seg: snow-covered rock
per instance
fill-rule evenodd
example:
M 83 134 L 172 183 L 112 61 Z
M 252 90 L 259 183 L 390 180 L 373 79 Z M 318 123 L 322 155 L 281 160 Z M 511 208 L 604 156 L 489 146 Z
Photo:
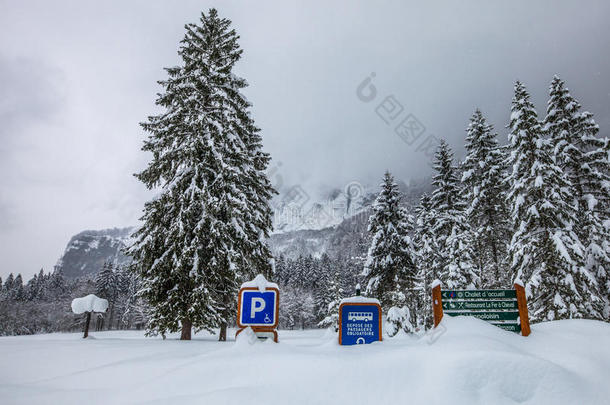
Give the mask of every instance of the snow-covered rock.
M 129 263 L 129 258 L 123 254 L 122 250 L 129 242 L 133 228 L 129 227 L 125 228 L 117 228 L 101 230 L 87 230 L 79 233 L 71 238 L 64 252 L 56 265 L 56 269 L 61 270 L 64 276 L 68 278 L 87 277 L 93 277 L 96 273 L 100 271 L 105 261 L 110 261 L 118 265 L 123 265 Z

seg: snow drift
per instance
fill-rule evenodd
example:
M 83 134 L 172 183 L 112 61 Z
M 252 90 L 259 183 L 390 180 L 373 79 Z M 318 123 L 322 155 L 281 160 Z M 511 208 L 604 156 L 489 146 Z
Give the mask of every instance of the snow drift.
M 79 334 L 57 334 L 0 338 L 0 396 L 3 404 L 58 403 L 65 404 L 129 404 L 136 403 L 159 404 L 423 404 L 525 404 L 540 405 L 607 404 L 610 397 L 610 325 L 602 322 L 581 320 L 559 321 L 533 325 L 529 338 L 505 331 L 477 319 L 462 317 L 444 317 L 440 335 L 432 339 L 428 335 L 417 338 L 403 335 L 365 346 L 338 346 L 336 335 L 323 330 L 280 331 L 280 344 L 246 341 L 242 344 L 216 342 L 216 337 L 205 334 L 194 335 L 194 341 L 178 341 L 178 334 L 165 340 L 144 337 L 143 332 L 129 331 L 96 333 L 96 340 L 83 342 Z

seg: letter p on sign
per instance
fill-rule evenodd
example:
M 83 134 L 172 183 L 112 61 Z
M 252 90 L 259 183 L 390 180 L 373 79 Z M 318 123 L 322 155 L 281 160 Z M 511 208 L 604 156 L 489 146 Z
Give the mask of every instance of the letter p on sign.
M 257 312 L 259 312 L 263 311 L 266 305 L 264 299 L 260 297 L 252 297 L 251 304 L 250 318 L 254 319 L 255 317 Z

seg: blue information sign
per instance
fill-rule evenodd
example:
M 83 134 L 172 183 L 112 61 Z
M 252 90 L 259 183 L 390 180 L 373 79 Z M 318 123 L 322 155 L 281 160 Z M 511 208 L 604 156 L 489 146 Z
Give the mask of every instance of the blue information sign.
M 278 291 L 275 289 L 269 289 L 262 292 L 257 289 L 241 289 L 239 299 L 239 311 L 238 326 L 242 327 L 251 326 L 261 326 L 276 327 L 278 322 L 277 316 L 278 312 L 277 303 L 278 305 Z
M 340 323 L 339 342 L 342 345 L 347 345 L 366 344 L 381 340 L 381 309 L 378 303 L 344 303 L 340 305 L 339 312 Z

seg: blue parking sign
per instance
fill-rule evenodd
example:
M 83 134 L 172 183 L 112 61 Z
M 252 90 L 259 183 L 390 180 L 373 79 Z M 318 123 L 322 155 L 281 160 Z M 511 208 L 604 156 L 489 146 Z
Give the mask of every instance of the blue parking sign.
M 277 327 L 278 321 L 278 316 L 279 293 L 277 289 L 272 288 L 261 291 L 256 288 L 241 288 L 238 300 L 238 318 L 237 322 L 239 327 L 256 326 L 261 326 L 273 328 Z
M 339 322 L 340 320 L 339 341 L 339 345 L 347 345 L 366 344 L 382 340 L 382 332 L 381 323 L 382 313 L 380 305 L 372 302 L 368 303 L 362 302 L 343 302 L 339 308 Z

